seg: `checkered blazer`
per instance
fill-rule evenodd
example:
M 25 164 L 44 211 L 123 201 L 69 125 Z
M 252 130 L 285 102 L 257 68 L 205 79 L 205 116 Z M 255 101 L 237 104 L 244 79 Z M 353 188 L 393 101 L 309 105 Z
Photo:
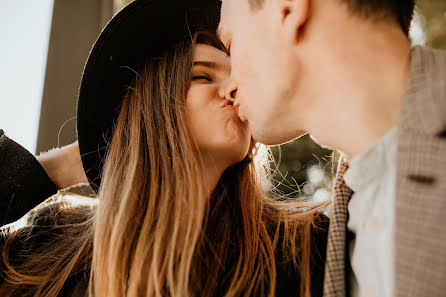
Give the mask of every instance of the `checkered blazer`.
M 415 47 L 412 51 L 408 81 L 402 103 L 399 117 L 396 183 L 395 226 L 395 297 L 429 297 L 446 296 L 446 52 L 419 47 Z M 324 297 L 336 297 L 349 296 L 348 280 L 350 272 L 347 237 L 347 226 L 348 216 L 347 205 L 353 192 L 345 185 L 343 176 L 349 165 L 341 160 L 336 180 L 328 240 L 324 285 Z

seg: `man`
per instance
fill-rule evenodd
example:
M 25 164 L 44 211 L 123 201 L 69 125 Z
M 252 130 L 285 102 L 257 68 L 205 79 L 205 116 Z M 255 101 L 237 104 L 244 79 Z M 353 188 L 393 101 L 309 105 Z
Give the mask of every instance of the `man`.
M 411 49 L 408 34 L 415 1 L 380 0 L 223 0 L 219 30 L 219 36 L 229 51 L 232 59 L 232 84 L 225 92 L 238 108 L 240 119 L 248 121 L 254 138 L 266 144 L 279 144 L 309 133 L 321 144 L 341 151 L 344 157 L 339 166 L 335 187 L 328 242 L 324 286 L 324 296 L 446 296 L 446 156 L 446 53 L 419 47 Z

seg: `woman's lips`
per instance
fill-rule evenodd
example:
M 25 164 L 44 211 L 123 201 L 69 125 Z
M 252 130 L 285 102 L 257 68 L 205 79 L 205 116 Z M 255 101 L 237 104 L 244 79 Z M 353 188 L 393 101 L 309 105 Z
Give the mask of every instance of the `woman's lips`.
M 234 106 L 232 101 L 230 100 L 225 100 L 221 105 L 221 107 L 225 110 L 232 111 L 232 112 L 236 111 L 235 106 Z
M 239 109 L 240 103 L 236 101 L 226 100 L 221 104 L 221 107 L 226 110 L 232 111 L 236 111 L 235 112 L 240 119 L 240 120 L 245 121 L 247 120 L 245 115 L 244 114 L 240 114 Z
M 225 100 L 221 105 L 222 109 L 223 108 L 230 105 L 231 106 L 233 106 L 233 102 L 230 100 Z

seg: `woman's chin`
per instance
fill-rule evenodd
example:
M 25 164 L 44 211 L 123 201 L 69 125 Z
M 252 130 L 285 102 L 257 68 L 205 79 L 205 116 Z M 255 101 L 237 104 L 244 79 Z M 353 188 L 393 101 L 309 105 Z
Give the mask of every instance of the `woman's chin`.
M 248 146 L 251 138 L 251 134 L 247 124 L 243 122 L 241 122 L 238 118 L 228 121 L 228 122 L 226 126 L 226 132 L 225 130 L 228 140 L 228 142 L 232 142 L 235 144 L 243 145 L 240 143 L 248 143 Z
M 243 141 L 241 141 L 237 144 L 232 145 L 234 146 L 228 147 L 227 153 L 228 151 L 228 155 L 227 157 L 231 159 L 231 166 L 241 162 L 242 161 L 243 161 L 248 154 L 249 153 L 250 141 L 244 141 L 244 138 Z

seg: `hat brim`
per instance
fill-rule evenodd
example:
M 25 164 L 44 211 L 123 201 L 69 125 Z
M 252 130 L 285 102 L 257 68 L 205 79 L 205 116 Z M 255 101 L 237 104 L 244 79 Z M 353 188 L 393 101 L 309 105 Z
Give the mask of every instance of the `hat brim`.
M 78 99 L 77 112 L 77 131 L 79 145 L 83 166 L 92 188 L 97 192 L 100 186 L 102 170 L 113 131 L 113 125 L 119 112 L 124 93 L 135 77 L 137 72 L 145 63 L 149 59 L 157 56 L 165 50 L 183 40 L 190 39 L 197 30 L 208 30 L 215 33 L 219 20 L 221 0 L 135 0 L 114 16 L 99 35 L 90 53 L 83 72 Z

